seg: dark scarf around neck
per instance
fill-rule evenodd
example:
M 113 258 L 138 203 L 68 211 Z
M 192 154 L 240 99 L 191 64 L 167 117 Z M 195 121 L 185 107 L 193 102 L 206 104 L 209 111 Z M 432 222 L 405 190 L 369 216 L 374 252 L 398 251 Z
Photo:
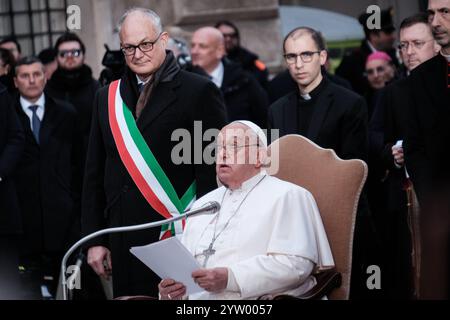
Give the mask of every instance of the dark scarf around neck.
M 171 51 L 167 51 L 166 59 L 157 71 L 152 75 L 150 80 L 145 86 L 143 90 L 138 99 L 136 106 L 136 117 L 139 118 L 143 110 L 149 101 L 154 89 L 157 88 L 160 83 L 171 82 L 179 72 L 181 69 Z

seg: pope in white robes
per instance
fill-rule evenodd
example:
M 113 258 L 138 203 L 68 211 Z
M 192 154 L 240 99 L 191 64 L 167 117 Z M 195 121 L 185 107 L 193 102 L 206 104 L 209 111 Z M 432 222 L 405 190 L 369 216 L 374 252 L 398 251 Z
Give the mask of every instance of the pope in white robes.
M 200 199 L 194 204 L 194 209 L 214 200 L 221 204 L 220 212 L 213 216 L 207 215 L 189 218 L 181 241 L 204 268 L 193 273 L 193 279 L 206 291 L 187 297 L 183 284 L 167 278 L 161 282 L 159 287 L 161 299 L 179 299 L 183 298 L 207 300 L 214 299 L 226 300 L 255 299 L 267 294 L 280 294 L 299 295 L 308 291 L 317 283 L 313 275 L 316 270 L 333 267 L 334 263 L 330 248 L 316 203 L 310 192 L 298 186 L 267 175 L 262 166 L 267 148 L 267 139 L 260 128 L 248 121 L 238 121 L 223 129 L 218 140 L 217 171 L 218 177 L 223 186 Z

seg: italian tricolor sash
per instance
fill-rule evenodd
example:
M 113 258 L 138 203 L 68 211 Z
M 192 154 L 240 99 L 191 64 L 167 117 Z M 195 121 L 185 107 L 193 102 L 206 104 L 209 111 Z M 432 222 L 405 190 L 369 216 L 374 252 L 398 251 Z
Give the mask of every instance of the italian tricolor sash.
M 136 122 L 131 111 L 125 104 L 120 94 L 120 88 L 121 80 L 110 83 L 108 101 L 109 121 L 114 139 L 122 161 L 139 190 L 151 207 L 166 219 L 179 215 L 190 208 L 196 198 L 196 184 L 194 181 L 180 200 L 172 184 L 155 157 L 137 127 Z M 185 221 L 162 227 L 161 236 L 162 240 L 183 232 Z

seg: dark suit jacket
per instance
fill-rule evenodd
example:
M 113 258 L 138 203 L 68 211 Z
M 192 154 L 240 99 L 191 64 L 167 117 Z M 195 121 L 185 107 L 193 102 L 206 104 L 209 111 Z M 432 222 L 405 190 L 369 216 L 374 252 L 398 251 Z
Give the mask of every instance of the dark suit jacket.
M 14 234 L 21 231 L 21 226 L 20 215 L 14 182 L 12 178 L 22 154 L 24 146 L 24 134 L 16 113 L 12 107 L 10 98 L 5 87 L 0 84 L 0 177 L 2 181 L 0 181 L 0 234 Z
M 364 99 L 356 94 L 325 79 L 327 83 L 317 99 L 314 108 L 316 108 L 312 117 L 310 126 L 306 137 L 324 148 L 328 148 L 333 149 L 341 159 L 358 159 L 367 160 L 368 144 L 368 137 L 367 110 Z M 299 97 L 297 92 L 293 92 L 280 99 L 271 106 L 269 113 L 269 119 L 271 128 L 280 130 L 280 137 L 291 134 L 298 134 L 298 123 L 297 106 Z
M 411 93 L 413 102 L 410 115 L 408 119 L 408 133 L 405 148 L 406 163 L 417 192 L 420 202 L 429 193 L 441 188 L 450 186 L 450 168 L 448 164 L 450 157 L 450 150 L 448 146 L 450 141 L 450 91 L 447 87 L 447 62 L 442 56 L 438 55 L 420 66 L 413 71 L 410 77 Z
M 24 229 L 23 248 L 24 253 L 60 252 L 67 249 L 79 236 L 80 218 L 81 156 L 80 152 L 81 142 L 76 111 L 72 106 L 46 96 L 45 112 L 40 131 L 40 144 L 37 143 L 31 129 L 30 120 L 23 110 L 17 97 L 15 103 L 15 107 L 22 125 L 25 131 L 25 149 L 19 163 L 15 178 L 22 216 Z
M 80 69 L 72 71 L 67 71 L 59 68 L 54 72 L 45 89 L 49 96 L 73 105 L 78 115 L 80 131 L 83 137 L 83 155 L 85 158 L 87 151 L 87 147 L 91 123 L 93 106 L 95 95 L 100 86 L 99 82 L 92 77 L 92 71 L 87 65 L 83 65 Z
M 266 89 L 268 83 L 269 73 L 267 67 L 260 61 L 258 56 L 254 53 L 245 48 L 241 47 L 236 47 L 232 52 L 228 52 L 227 58 L 234 62 L 238 63 L 242 66 L 244 70 L 251 74 L 258 82 L 263 89 Z
M 137 122 L 139 130 L 180 197 L 184 194 L 193 181 L 197 181 L 197 197 L 202 196 L 217 187 L 215 166 L 203 163 L 198 165 L 188 164 L 176 165 L 172 159 L 172 150 L 180 141 L 172 141 L 172 133 L 178 129 L 186 129 L 194 139 L 194 121 L 202 121 L 202 128 L 196 128 L 200 134 L 211 128 L 221 129 L 226 123 L 226 113 L 221 94 L 217 87 L 206 78 L 184 71 L 179 71 L 171 81 L 162 82 L 153 89 L 152 95 Z M 163 219 L 148 203 L 137 188 L 122 162 L 112 135 L 108 117 L 108 86 L 98 91 L 95 103 L 83 191 L 82 229 L 85 235 L 103 228 L 141 224 Z M 130 253 L 129 249 L 134 246 L 142 246 L 159 240 L 161 228 L 155 228 L 142 232 L 130 233 L 111 237 L 109 242 L 104 240 L 93 242 L 88 246 L 102 245 L 110 248 L 112 252 L 114 280 L 114 296 L 143 294 L 157 296 L 157 285 L 160 279 Z M 122 79 L 120 90 L 123 100 L 133 113 L 138 99 L 136 77 L 129 69 Z M 203 149 L 208 143 L 192 140 L 192 157 L 200 155 L 197 148 Z
M 450 107 L 450 89 L 447 77 L 450 72 L 450 68 L 445 58 L 439 55 L 415 68 L 410 77 L 413 103 L 408 121 L 408 130 L 405 148 L 405 160 L 416 190 L 421 206 L 420 224 L 422 241 L 421 290 L 421 298 L 428 299 L 447 299 L 450 293 L 449 272 L 448 273 L 450 260 L 449 254 L 450 240 L 449 234 L 450 226 L 450 169 L 449 165 L 450 153 Z
M 407 117 L 412 104 L 410 90 L 410 86 L 407 78 L 404 78 L 393 83 L 385 88 L 382 93 L 379 104 L 376 108 L 372 122 L 375 132 L 380 128 L 383 133 L 383 142 L 382 161 L 387 169 L 395 169 L 394 158 L 392 154 L 392 147 L 399 141 L 405 141 L 408 129 L 407 124 Z
M 57 70 L 49 81 L 46 90 L 49 95 L 56 99 L 72 104 L 77 111 L 79 120 L 80 118 L 81 131 L 84 136 L 89 136 L 90 124 L 92 113 L 92 106 L 96 92 L 100 87 L 99 82 L 93 79 L 91 69 L 86 65 L 83 66 L 80 70 L 71 72 L 60 69 Z
M 259 84 L 250 74 L 243 70 L 241 66 L 224 59 L 224 76 L 221 90 L 224 97 L 228 115 L 228 121 L 231 122 L 237 120 L 249 120 L 255 123 L 264 129 L 267 124 L 267 116 L 269 104 L 266 92 L 262 88 Z
M 370 123 L 370 152 L 371 162 L 369 168 L 371 172 L 368 183 L 369 187 L 369 198 L 374 218 L 383 243 L 383 254 L 388 262 L 384 268 L 385 272 L 384 290 L 389 298 L 400 298 L 409 299 L 412 295 L 411 280 L 411 240 L 408 225 L 408 210 L 406 193 L 403 189 L 406 178 L 405 168 L 397 168 L 394 163 L 394 158 L 392 154 L 392 146 L 401 140 L 405 142 L 407 131 L 407 116 L 412 105 L 409 84 L 407 79 L 402 79 L 391 84 L 382 90 L 379 102 L 376 107 Z

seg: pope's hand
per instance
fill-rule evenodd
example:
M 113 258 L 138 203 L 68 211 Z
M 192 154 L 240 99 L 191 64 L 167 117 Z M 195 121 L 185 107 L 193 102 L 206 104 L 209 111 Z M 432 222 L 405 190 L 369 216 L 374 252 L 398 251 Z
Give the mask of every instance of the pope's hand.
M 192 276 L 194 280 L 200 287 L 209 292 L 214 293 L 219 293 L 223 291 L 227 288 L 228 282 L 228 268 L 215 268 L 217 269 L 212 269 L 204 270 L 206 269 L 199 270 L 193 273 Z
M 99 276 L 104 278 L 108 280 L 112 273 L 112 269 L 111 252 L 107 248 L 103 247 L 93 247 L 88 250 L 88 255 L 87 259 L 88 263 Z
M 166 279 L 162 281 L 161 282 L 158 287 L 161 300 L 181 300 L 186 293 L 186 287 L 181 283 L 175 281 L 171 279 Z

